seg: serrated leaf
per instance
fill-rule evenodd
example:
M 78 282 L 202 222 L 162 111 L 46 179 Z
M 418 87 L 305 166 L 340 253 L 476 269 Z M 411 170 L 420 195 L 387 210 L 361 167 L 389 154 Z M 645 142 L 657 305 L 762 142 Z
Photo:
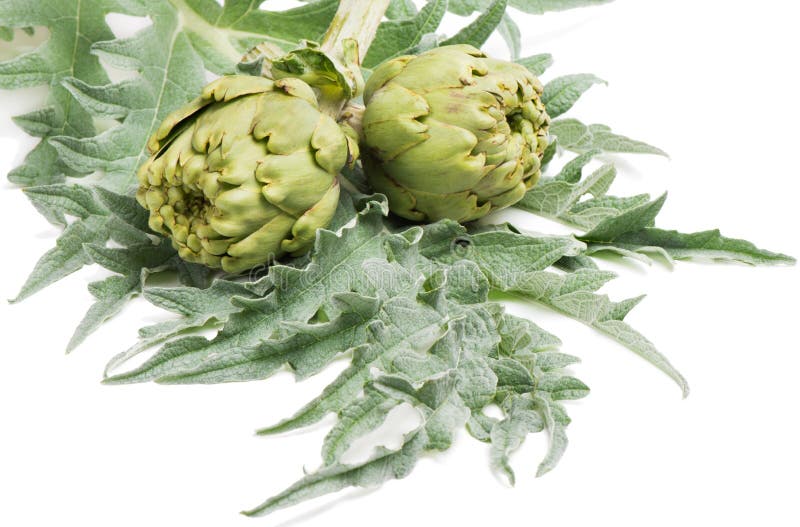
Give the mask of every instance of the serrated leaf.
M 443 221 L 425 226 L 425 235 L 421 243 L 421 251 L 425 256 L 438 261 L 450 263 L 465 259 L 475 262 L 485 274 L 492 271 L 504 274 L 503 269 L 516 268 L 530 270 L 545 269 L 565 255 L 577 255 L 585 246 L 571 237 L 549 236 L 534 237 L 508 231 L 490 231 L 469 235 L 465 229 L 454 222 Z M 493 278 L 487 275 L 491 283 Z
M 568 224 L 574 225 L 585 230 L 591 230 L 606 221 L 646 204 L 650 201 L 650 195 L 642 194 L 623 198 L 612 196 L 604 196 L 583 200 L 561 215 L 559 219 Z
M 324 464 L 331 465 L 338 461 L 348 449 L 354 440 L 375 429 L 383 423 L 391 410 L 398 405 L 401 401 L 373 388 L 368 387 L 363 397 L 345 408 L 339 413 L 337 423 L 326 436 L 322 448 L 322 456 Z
M 225 322 L 229 316 L 242 309 L 231 302 L 231 298 L 256 298 L 264 295 L 271 286 L 266 278 L 252 284 L 240 284 L 225 280 L 216 280 L 207 290 L 196 287 L 149 287 L 144 290 L 143 295 L 151 303 L 166 310 L 182 315 L 182 318 L 163 322 L 140 329 L 140 340 L 137 344 L 112 358 L 107 365 L 103 375 L 109 377 L 111 372 L 135 356 L 189 329 L 199 329 L 211 322 Z
M 308 475 L 286 490 L 244 514 L 251 515 L 266 515 L 278 509 L 351 486 L 373 486 L 390 479 L 401 479 L 409 474 L 421 454 L 426 451 L 448 449 L 456 429 L 464 424 L 469 413 L 454 391 L 454 384 L 449 378 L 441 378 L 426 384 L 417 391 L 410 391 L 406 394 L 414 401 L 422 416 L 423 424 L 416 430 L 406 436 L 400 449 L 393 451 L 381 448 L 366 462 L 354 465 L 335 463 Z
M 77 184 L 56 184 L 31 187 L 24 190 L 33 203 L 44 213 L 53 215 L 53 219 L 66 225 L 66 215 L 77 218 L 62 234 L 55 248 L 44 255 L 32 272 L 17 300 L 22 299 L 90 263 L 91 259 L 83 250 L 84 246 L 100 247 L 110 239 L 124 246 L 152 246 L 154 242 L 147 236 L 146 213 L 133 199 L 98 188 L 93 189 Z M 68 348 L 71 349 L 88 334 L 88 329 L 96 329 L 108 316 L 99 314 L 99 304 L 92 308 L 90 315 L 94 322 L 90 323 L 88 318 L 82 322 Z M 107 305 L 110 314 L 119 310 L 126 299 L 130 298 L 135 291 L 117 294 L 115 301 L 111 302 L 111 296 L 106 296 L 102 304 Z M 138 283 L 144 267 L 135 269 L 123 264 L 124 272 L 132 283 Z M 175 255 L 174 250 L 168 248 L 168 244 L 161 244 L 166 251 L 164 261 Z M 108 208 L 98 196 L 108 201 Z M 109 208 L 115 211 L 114 215 L 110 214 Z M 176 263 L 179 268 L 184 265 Z
M 47 4 L 13 1 L 0 6 L 0 18 L 12 25 L 31 24 L 49 27 L 51 38 L 37 50 L 0 64 L 0 88 L 13 88 L 46 83 L 50 85 L 49 107 L 26 115 L 17 120 L 25 129 L 45 139 L 9 177 L 18 184 L 33 185 L 60 183 L 65 175 L 76 176 L 101 170 L 103 187 L 125 194 L 135 185 L 135 171 L 148 154 L 144 143 L 167 113 L 197 95 L 205 81 L 204 58 L 211 69 L 231 71 L 250 42 L 269 39 L 285 47 L 292 47 L 302 38 L 323 33 L 339 4 L 332 0 L 324 0 L 283 12 L 266 12 L 248 0 L 230 0 L 221 6 L 201 0 L 164 2 L 157 0 L 118 3 L 101 0 L 58 0 Z M 148 16 L 154 23 L 130 38 L 114 40 L 103 18 L 111 11 L 137 16 Z M 117 68 L 137 71 L 135 78 L 109 85 L 98 56 Z M 33 204 L 53 223 L 65 225 L 64 212 L 58 209 L 60 204 L 40 199 Z M 75 270 L 78 260 L 73 258 L 68 269 L 48 277 L 32 276 L 28 283 L 46 285 Z M 119 124 L 95 136 L 91 117 L 120 120 Z M 80 242 L 90 244 L 102 243 L 97 231 L 88 225 L 86 229 L 72 228 L 70 239 L 80 232 L 88 236 Z M 122 226 L 109 223 L 126 244 L 144 241 L 132 231 L 122 232 Z M 191 35 L 215 35 L 214 39 L 192 40 Z M 227 57 L 231 68 L 223 68 L 220 57 Z M 107 212 L 85 207 L 94 214 L 104 216 Z M 57 252 L 50 252 L 46 259 L 51 260 Z M 26 286 L 26 295 L 35 290 Z
M 257 507 L 242 513 L 248 516 L 262 516 L 313 498 L 338 491 L 351 486 L 372 487 L 391 479 L 401 479 L 407 476 L 428 444 L 428 436 L 423 429 L 413 433 L 406 437 L 400 449 L 395 451 L 381 448 L 366 462 L 355 465 L 335 464 L 308 475 L 282 492 L 267 500 Z
M 136 199 L 130 196 L 118 194 L 102 187 L 95 187 L 94 191 L 103 205 L 110 213 L 119 218 L 132 227 L 145 233 L 150 232 L 148 224 L 148 211 L 137 202 Z
M 341 310 L 340 316 L 329 322 L 314 324 L 287 323 L 284 330 L 292 333 L 287 337 L 267 340 L 248 348 L 238 348 L 194 361 L 188 360 L 181 363 L 179 367 L 164 373 L 155 381 L 165 384 L 173 384 L 237 382 L 267 378 L 284 365 L 289 364 L 298 378 L 304 378 L 319 372 L 339 354 L 365 343 L 368 324 L 378 312 L 379 301 L 353 294 L 342 294 L 334 297 Z
M 529 321 L 505 314 L 504 323 L 499 328 L 502 339 L 501 347 L 504 354 L 519 358 L 520 362 L 513 369 L 530 369 L 533 380 L 531 389 L 507 394 L 502 398 L 501 407 L 504 412 L 504 419 L 494 422 L 489 434 L 491 444 L 490 459 L 492 467 L 503 472 L 513 486 L 515 479 L 514 472 L 509 463 L 509 455 L 519 447 L 529 433 L 537 433 L 546 428 L 550 434 L 551 444 L 540 471 L 547 466 L 554 466 L 566 445 L 565 428 L 569 420 L 562 408 L 553 402 L 553 398 L 580 398 L 588 392 L 588 388 L 579 380 L 557 371 L 564 366 L 575 362 L 577 358 L 547 350 L 553 346 L 553 342 L 542 341 L 542 330 Z M 476 424 L 486 426 L 490 423 L 484 420 Z M 481 434 L 481 428 L 477 428 L 477 433 Z
M 656 252 L 665 256 L 668 260 L 673 259 L 678 260 L 696 258 L 724 261 L 735 261 L 752 265 L 794 264 L 796 260 L 790 256 L 761 249 L 746 240 L 723 237 L 718 229 L 687 234 L 676 231 L 648 227 L 639 230 L 622 234 L 609 243 L 590 243 L 588 249 L 589 254 L 605 251 L 619 250 L 634 253 Z
M 106 74 L 97 57 L 89 53 L 92 42 L 114 38 L 105 21 L 105 16 L 115 4 L 101 0 L 54 0 L 50 2 L 31 2 L 27 0 L 9 0 L 0 4 L 0 19 L 6 25 L 14 27 L 43 26 L 50 32 L 49 38 L 37 49 L 0 63 L 0 89 L 13 89 L 45 84 L 50 87 L 45 110 L 24 115 L 19 121 L 22 126 L 43 139 L 26 157 L 24 163 L 9 173 L 9 180 L 19 185 L 30 186 L 63 182 L 66 176 L 81 176 L 64 165 L 46 139 L 67 133 L 74 137 L 88 137 L 94 134 L 94 126 L 89 115 L 60 84 L 62 79 L 73 76 L 80 76 L 90 82 L 101 84 L 108 81 Z
M 625 304 L 612 302 L 606 295 L 598 295 L 588 291 L 576 291 L 556 296 L 552 296 L 543 302 L 588 325 L 606 334 L 636 353 L 672 378 L 681 389 L 685 398 L 690 390 L 685 379 L 664 355 L 660 353 L 652 343 L 622 320 L 627 312 L 618 312 L 619 308 Z
M 94 85 L 81 78 L 68 78 L 63 81 L 64 85 L 94 117 L 118 117 L 121 123 L 93 138 L 76 138 L 72 136 L 57 136 L 49 139 L 63 161 L 75 170 L 84 173 L 104 171 L 103 187 L 119 192 L 127 192 L 136 184 L 135 175 L 136 169 L 147 157 L 146 141 L 167 114 L 199 93 L 205 81 L 203 64 L 179 24 L 178 14 L 170 3 L 147 0 L 144 5 L 154 24 L 130 38 L 97 42 L 91 47 L 93 52 L 119 68 L 136 71 L 139 75 L 133 79 L 110 85 Z
M 588 194 L 598 197 L 603 197 L 616 177 L 616 168 L 612 165 L 603 165 L 585 178 L 572 182 L 571 170 L 578 165 L 568 164 L 559 176 L 551 179 L 545 179 L 530 190 L 515 206 L 533 213 L 570 224 L 582 226 L 587 217 L 586 206 L 579 203 L 581 199 Z M 584 211 L 584 215 L 578 215 L 580 211 Z
M 629 220 L 651 201 L 649 195 L 645 194 L 621 198 L 605 195 L 618 173 L 613 165 L 607 164 L 600 167 L 584 179 L 582 172 L 585 167 L 600 151 L 592 150 L 578 156 L 565 165 L 561 172 L 553 178 L 546 178 L 528 192 L 515 206 L 524 210 L 588 231 L 603 225 L 622 224 Z M 657 212 L 657 203 L 652 206 L 651 212 Z M 594 197 L 588 199 L 581 199 L 589 194 Z
M 292 417 L 277 424 L 260 430 L 261 434 L 279 433 L 306 426 L 317 421 L 330 412 L 339 412 L 353 402 L 358 396 L 367 380 L 371 378 L 371 368 L 376 365 L 380 365 L 384 371 L 392 373 L 396 371 L 395 361 L 406 355 L 422 355 L 445 335 L 446 318 L 431 308 L 414 300 L 400 297 L 391 300 L 382 306 L 380 316 L 368 327 L 371 334 L 370 342 L 354 351 L 353 363 L 323 391 L 322 395 L 308 404 Z
M 19 302 L 37 292 L 65 277 L 75 272 L 92 261 L 84 251 L 84 245 L 88 243 L 104 243 L 107 239 L 108 234 L 106 230 L 107 217 L 91 215 L 81 221 L 77 221 L 69 225 L 57 240 L 55 247 L 43 255 L 36 264 L 30 275 L 16 297 L 11 302 Z
M 169 242 L 163 241 L 156 245 L 149 243 L 128 248 L 108 248 L 101 245 L 85 245 L 84 250 L 92 261 L 122 276 L 112 276 L 103 281 L 90 284 L 89 290 L 97 299 L 76 329 L 67 346 L 67 352 L 71 352 L 105 321 L 118 313 L 129 299 L 141 292 L 146 277 L 149 271 L 156 271 L 168 265 L 176 256 Z
M 31 136 L 43 138 L 47 136 L 53 129 L 52 123 L 56 121 L 58 117 L 54 107 L 45 107 L 25 114 L 12 117 L 13 122 Z
M 85 340 L 91 333 L 97 329 L 107 320 L 118 313 L 129 299 L 140 291 L 141 283 L 137 277 L 129 277 L 114 275 L 102 281 L 91 283 L 89 288 L 96 300 L 76 328 L 67 346 L 66 351 L 71 352 Z
M 612 242 L 617 238 L 627 233 L 634 232 L 653 226 L 656 217 L 666 200 L 666 193 L 655 200 L 629 208 L 620 214 L 604 219 L 590 231 L 579 238 L 585 241 L 590 242 Z
M 168 344 L 141 366 L 129 372 L 109 377 L 106 383 L 142 382 L 156 379 L 188 361 L 193 363 L 215 353 L 248 348 L 272 336 L 282 322 L 290 321 L 307 322 L 334 294 L 361 289 L 367 292 L 371 285 L 361 271 L 361 263 L 368 258 L 385 259 L 382 231 L 383 205 L 372 202 L 359 216 L 358 222 L 351 228 L 343 229 L 341 235 L 322 229 L 318 231 L 314 254 L 309 264 L 303 270 L 279 265 L 271 267 L 269 276 L 275 287 L 265 298 L 249 301 L 237 301 L 244 310 L 231 316 L 222 331 L 212 340 L 193 338 L 179 339 Z
M 56 184 L 52 185 L 42 185 L 25 189 L 26 196 L 36 204 L 44 206 L 50 210 L 55 211 L 61 216 L 66 215 L 81 219 L 84 219 L 91 215 L 106 215 L 106 210 L 97 204 L 91 190 L 80 185 Z
M 407 475 L 422 453 L 448 449 L 462 424 L 478 440 L 491 442 L 491 462 L 514 482 L 508 458 L 527 433 L 548 430 L 551 446 L 537 473 L 550 471 L 564 453 L 569 416 L 558 401 L 586 396 L 587 386 L 563 370 L 578 358 L 556 351 L 560 340 L 531 322 L 505 314 L 499 304 L 488 302 L 489 291 L 523 296 L 604 332 L 667 372 L 686 390 L 685 382 L 653 345 L 623 321 L 641 297 L 615 302 L 597 292 L 614 274 L 599 270 L 589 255 L 605 249 L 636 258 L 657 250 L 667 258 L 701 256 L 757 263 L 789 263 L 793 259 L 720 236 L 718 231 L 684 234 L 652 227 L 661 204 L 645 195 L 626 197 L 606 196 L 617 169 L 607 164 L 584 176 L 588 163 L 603 152 L 664 153 L 654 147 L 613 133 L 607 126 L 555 120 L 543 165 L 552 160 L 558 146 L 582 153 L 553 178 L 544 177 L 519 206 L 589 232 L 584 237 L 528 235 L 509 225 L 463 227 L 447 220 L 420 228 L 389 217 L 384 197 L 343 193 L 333 223 L 319 233 L 313 253 L 272 266 L 264 279 L 218 280 L 206 289 L 211 272 L 179 260 L 168 242 L 149 231 L 147 213 L 132 196 L 136 168 L 148 154 L 143 143 L 165 114 L 196 94 L 208 70 L 220 74 L 232 72 L 242 53 L 264 39 L 285 49 L 323 34 L 339 2 L 319 0 L 285 12 L 268 12 L 250 0 L 97 0 L 48 1 L 47 14 L 39 1 L 12 0 L 0 6 L 0 38 L 9 38 L 9 25 L 27 27 L 28 18 L 41 18 L 64 47 L 54 51 L 46 46 L 11 62 L 19 74 L 12 81 L 0 74 L 0 85 L 47 83 L 52 87 L 48 106 L 15 119 L 20 128 L 45 140 L 10 178 L 28 186 L 31 202 L 51 223 L 68 226 L 56 247 L 39 262 L 20 298 L 93 260 L 119 274 L 89 285 L 97 300 L 74 335 L 71 348 L 139 292 L 155 305 L 182 316 L 141 330 L 141 342 L 110 362 L 109 370 L 154 345 L 165 345 L 140 368 L 108 378 L 109 384 L 153 380 L 166 383 L 219 382 L 261 379 L 287 364 L 300 379 L 318 372 L 343 352 L 352 351 L 352 365 L 295 416 L 261 432 L 270 433 L 300 428 L 333 411 L 339 418 L 323 444 L 324 467 L 248 513 L 261 514 L 352 485 L 371 485 Z M 393 0 L 366 65 L 400 53 L 416 53 L 441 44 L 436 33 L 448 2 L 431 1 L 419 12 L 408 0 Z M 482 13 L 448 42 L 480 45 L 498 29 L 516 58 L 520 37 L 506 5 L 534 13 L 604 3 L 600 0 L 450 0 L 449 9 L 459 14 Z M 402 402 L 417 408 L 423 422 L 395 452 L 380 448 L 365 464 L 343 465 L 340 459 L 355 439 L 381 425 L 389 411 Z M 561 77 L 548 84 L 543 97 L 553 117 L 566 113 L 585 90 L 600 80 L 590 74 Z M 111 11 L 149 17 L 154 24 L 128 39 L 114 39 L 102 20 Z M 144 288 L 148 273 L 166 270 L 189 286 Z M 135 72 L 132 79 L 109 84 L 96 57 L 115 67 Z M 538 75 L 551 63 L 550 55 L 538 55 L 518 61 Z M 98 171 L 92 183 L 64 184 L 64 174 L 76 176 Z M 76 33 L 55 35 L 52 21 L 64 18 Z M 343 175 L 367 193 L 357 168 Z M 501 421 L 483 413 L 495 403 L 505 414 Z M 196 335 L 197 329 L 223 329 L 211 340 Z M 92 117 L 110 127 L 94 136 Z M 81 50 L 81 56 L 68 58 L 68 49 Z M 72 68 L 52 70 L 53 63 Z
M 616 275 L 606 271 L 583 269 L 570 274 L 560 275 L 545 271 L 536 271 L 520 277 L 516 282 L 495 285 L 504 290 L 522 293 L 531 298 L 555 308 L 589 325 L 594 325 L 610 320 L 622 320 L 629 311 L 642 297 L 636 298 L 621 302 L 612 302 L 604 295 L 593 294 L 603 285 Z
M 428 226 L 423 240 L 424 252 L 431 258 L 447 262 L 454 257 L 448 249 L 455 247 L 454 243 L 460 240 L 468 242 L 470 250 L 460 254 L 460 258 L 467 258 L 478 264 L 495 289 L 521 294 L 570 316 L 610 336 L 642 357 L 664 372 L 678 384 L 684 395 L 688 395 L 688 385 L 683 377 L 655 347 L 644 337 L 622 321 L 629 308 L 627 302 L 613 303 L 604 295 L 597 295 L 592 293 L 613 276 L 606 272 L 585 269 L 565 276 L 546 271 L 538 271 L 529 261 L 512 257 L 492 258 L 482 256 L 492 251 L 484 251 L 493 245 L 491 238 L 483 239 L 477 235 L 467 238 L 455 228 L 442 222 Z M 556 248 L 548 253 L 547 266 L 564 256 L 568 256 L 574 246 L 562 243 L 560 250 Z M 484 233 L 487 235 L 514 235 L 500 231 Z M 647 215 L 643 214 L 634 216 L 642 222 Z

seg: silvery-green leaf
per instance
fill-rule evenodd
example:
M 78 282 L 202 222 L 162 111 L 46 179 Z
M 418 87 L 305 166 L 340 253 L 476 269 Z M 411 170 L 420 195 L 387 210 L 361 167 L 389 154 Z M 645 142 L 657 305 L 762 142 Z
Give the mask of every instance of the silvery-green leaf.
M 129 372 L 118 374 L 106 379 L 106 383 L 139 382 L 151 380 L 169 374 L 187 362 L 192 363 L 219 352 L 247 348 L 271 337 L 278 328 L 280 322 L 291 321 L 306 322 L 337 293 L 370 288 L 360 269 L 361 263 L 367 258 L 385 258 L 385 251 L 381 234 L 383 227 L 381 219 L 384 211 L 381 205 L 373 203 L 362 213 L 354 226 L 343 230 L 341 236 L 323 229 L 318 231 L 315 254 L 303 270 L 278 265 L 271 267 L 270 276 L 275 289 L 262 298 L 251 300 L 236 299 L 241 311 L 231 315 L 225 327 L 213 340 L 191 337 L 170 342 L 141 366 Z
M 521 39 L 520 28 L 508 14 L 505 14 L 498 28 L 498 31 L 505 41 L 511 53 L 512 60 L 516 60 L 519 56 L 521 49 Z
M 501 23 L 503 19 L 507 5 L 508 0 L 493 0 L 489 6 L 475 20 L 448 39 L 441 43 L 441 45 L 467 44 L 479 48 L 484 44 L 495 30 Z
M 428 3 L 416 14 L 411 18 L 394 19 L 383 22 L 379 27 L 375 38 L 363 62 L 364 67 L 373 68 L 382 62 L 418 44 L 424 35 L 435 33 L 439 26 L 446 11 L 447 0 L 435 0 Z
M 491 439 L 490 460 L 492 467 L 503 472 L 511 484 L 515 484 L 515 474 L 509 463 L 509 457 L 512 452 L 518 449 L 528 434 L 540 432 L 544 429 L 545 423 L 534 402 L 530 398 L 515 397 L 505 418 L 495 423 L 491 430 L 490 439 Z
M 639 230 L 622 234 L 609 243 L 590 243 L 588 249 L 590 254 L 605 251 L 629 251 L 635 253 L 657 253 L 667 258 L 677 260 L 697 258 L 724 261 L 736 261 L 752 265 L 794 264 L 796 259 L 787 255 L 761 249 L 746 240 L 728 238 L 721 235 L 718 229 L 687 234 L 673 231 L 647 227 Z
M 332 465 L 346 452 L 354 440 L 381 425 L 385 420 L 390 411 L 400 403 L 400 401 L 376 389 L 367 387 L 363 397 L 343 409 L 339 413 L 337 422 L 327 435 L 323 443 L 322 452 L 323 462 L 327 465 Z
M 567 112 L 577 101 L 583 93 L 596 84 L 607 84 L 605 81 L 592 74 L 574 74 L 556 78 L 546 84 L 542 97 L 542 101 L 545 105 L 549 116 L 555 118 Z
M 595 149 L 610 153 L 628 153 L 653 154 L 668 157 L 664 151 L 646 143 L 613 133 L 608 126 L 597 124 L 588 126 L 575 119 L 561 119 L 551 122 L 550 133 L 558 138 L 559 144 L 562 148 L 579 152 Z
M 553 63 L 553 59 L 552 55 L 546 53 L 544 54 L 540 54 L 518 59 L 514 61 L 524 66 L 537 76 L 541 76 Z

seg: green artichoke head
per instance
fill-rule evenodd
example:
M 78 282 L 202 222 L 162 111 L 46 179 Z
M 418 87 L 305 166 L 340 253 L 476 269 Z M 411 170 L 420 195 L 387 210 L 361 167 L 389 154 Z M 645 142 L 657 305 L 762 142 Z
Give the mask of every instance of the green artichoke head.
M 314 91 L 302 80 L 290 78 L 275 80 L 250 76 L 225 76 L 209 84 L 198 98 L 168 116 L 147 144 L 152 156 L 140 167 L 137 200 L 150 212 L 149 225 L 155 231 L 169 237 L 181 258 L 236 274 L 286 254 L 302 254 L 313 246 L 316 230 L 329 224 L 337 207 L 339 194 L 338 172 L 357 156 L 357 145 L 331 117 L 320 112 Z
M 388 195 L 391 210 L 398 215 L 416 221 L 435 221 L 446 217 L 461 222 L 478 219 L 492 210 L 509 206 L 519 201 L 540 176 L 541 160 L 546 147 L 549 118 L 541 101 L 543 87 L 537 78 L 521 65 L 489 58 L 476 48 L 465 45 L 449 45 L 417 55 L 402 56 L 381 64 L 367 80 L 364 97 L 366 108 L 362 119 L 366 151 L 362 159 L 367 176 L 374 189 Z

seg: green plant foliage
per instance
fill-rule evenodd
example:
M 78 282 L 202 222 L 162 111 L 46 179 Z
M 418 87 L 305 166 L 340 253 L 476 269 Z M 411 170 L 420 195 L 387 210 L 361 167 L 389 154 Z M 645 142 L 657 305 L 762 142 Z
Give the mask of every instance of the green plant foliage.
M 655 346 L 624 320 L 643 297 L 612 301 L 601 289 L 616 275 L 601 269 L 595 256 L 606 251 L 649 262 L 653 254 L 669 262 L 686 259 L 727 260 L 755 265 L 792 264 L 793 258 L 758 248 L 747 241 L 723 237 L 717 230 L 686 234 L 655 226 L 666 195 L 653 199 L 647 194 L 619 197 L 608 194 L 618 173 L 613 162 L 617 154 L 665 154 L 661 149 L 566 116 L 586 90 L 605 82 L 591 74 L 566 75 L 546 81 L 543 98 L 553 121 L 541 179 L 515 207 L 568 225 L 574 231 L 567 236 L 529 235 L 508 224 L 461 225 L 449 220 L 418 226 L 390 216 L 385 196 L 367 193 L 360 168 L 343 171 L 341 200 L 331 224 L 318 231 L 312 253 L 242 275 L 231 275 L 183 262 L 168 242 L 148 229 L 147 212 L 135 201 L 136 171 L 148 155 L 145 142 L 168 114 L 199 94 L 208 73 L 231 74 L 245 52 L 263 41 L 288 51 L 302 40 L 319 40 L 335 15 L 338 1 L 313 0 L 288 11 L 270 11 L 270 2 L 194 0 L 6 0 L 0 4 L 0 39 L 13 42 L 16 30 L 50 33 L 41 47 L 0 63 L 0 89 L 47 85 L 50 93 L 45 107 L 15 119 L 22 130 L 43 140 L 9 176 L 44 217 L 63 230 L 55 246 L 40 259 L 15 300 L 20 301 L 87 265 L 97 264 L 110 273 L 88 287 L 95 300 L 67 346 L 71 351 L 137 294 L 175 318 L 140 329 L 139 341 L 109 361 L 104 381 L 108 385 L 137 383 L 200 384 L 262 380 L 287 368 L 300 380 L 321 372 L 335 360 L 348 359 L 350 365 L 315 398 L 287 418 L 258 431 L 273 434 L 304 428 L 333 413 L 337 420 L 322 444 L 321 467 L 245 514 L 260 515 L 351 486 L 370 486 L 408 476 L 421 456 L 450 448 L 460 427 L 487 446 L 487 461 L 513 484 L 512 455 L 530 433 L 547 433 L 550 445 L 535 474 L 542 475 L 555 467 L 567 447 L 568 401 L 586 396 L 589 388 L 572 374 L 578 358 L 560 351 L 561 340 L 533 322 L 510 315 L 489 295 L 501 293 L 532 301 L 604 333 L 663 371 L 687 395 L 688 382 Z M 548 53 L 518 58 L 520 37 L 514 10 L 533 14 L 607 3 L 603 0 L 433 0 L 418 9 L 409 0 L 393 0 L 364 61 L 364 73 L 390 58 L 456 42 L 480 46 L 497 30 L 506 39 L 516 61 L 541 77 L 553 62 Z M 383 424 L 392 411 L 402 405 L 415 408 L 420 421 L 395 451 L 377 447 L 367 460 L 353 465 L 342 460 L 355 441 Z M 131 37 L 116 38 L 104 21 L 112 13 L 148 18 L 152 24 Z M 439 32 L 446 11 L 460 15 L 480 13 L 449 38 Z M 111 82 L 103 64 L 132 73 L 126 80 Z M 570 157 L 559 172 L 546 169 L 557 154 Z M 130 359 L 145 352 L 151 354 L 140 366 L 128 367 Z M 500 408 L 501 417 L 489 417 L 489 407 Z M 199 332 L 217 330 L 210 339 Z M 96 121 L 112 123 L 96 130 Z

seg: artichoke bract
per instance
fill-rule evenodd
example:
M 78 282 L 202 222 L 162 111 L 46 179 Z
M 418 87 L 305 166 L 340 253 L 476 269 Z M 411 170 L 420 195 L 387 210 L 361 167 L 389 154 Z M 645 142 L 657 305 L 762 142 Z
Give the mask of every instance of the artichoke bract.
M 274 81 L 259 77 L 236 75 L 223 77 L 209 84 L 198 98 L 168 116 L 147 144 L 152 156 L 140 167 L 138 201 L 150 211 L 149 225 L 155 231 L 169 237 L 181 257 L 186 260 L 235 273 L 266 263 L 287 253 L 298 256 L 312 247 L 317 229 L 330 223 L 338 203 L 339 193 L 338 173 L 357 153 L 357 146 L 331 117 L 320 112 L 314 90 L 301 80 L 289 78 Z
M 362 152 L 362 161 L 367 177 L 374 189 L 387 195 L 391 209 L 395 214 L 414 221 L 434 221 L 447 218 L 462 222 L 478 219 L 493 210 L 509 206 L 519 201 L 540 176 L 541 160 L 548 143 L 547 134 L 549 119 L 541 99 L 543 88 L 539 80 L 521 65 L 489 58 L 473 46 L 451 44 L 418 55 L 401 56 L 386 62 L 376 68 L 366 83 L 364 98 L 366 107 L 363 117 L 363 133 L 367 152 Z

